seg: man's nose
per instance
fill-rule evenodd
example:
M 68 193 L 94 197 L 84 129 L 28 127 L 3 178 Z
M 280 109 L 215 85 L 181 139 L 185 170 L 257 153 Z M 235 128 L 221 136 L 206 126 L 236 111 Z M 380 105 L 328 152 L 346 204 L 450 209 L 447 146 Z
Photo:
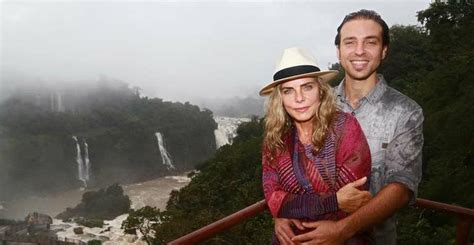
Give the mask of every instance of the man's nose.
M 356 46 L 355 53 L 357 55 L 363 55 L 365 52 L 365 46 L 363 42 L 359 42 Z

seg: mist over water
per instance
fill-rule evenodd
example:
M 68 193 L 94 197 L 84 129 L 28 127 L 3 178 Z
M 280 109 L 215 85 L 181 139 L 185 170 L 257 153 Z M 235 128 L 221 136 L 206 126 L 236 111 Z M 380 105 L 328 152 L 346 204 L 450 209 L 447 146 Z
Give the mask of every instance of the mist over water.
M 0 209 L 0 218 L 23 220 L 29 212 L 38 212 L 47 214 L 53 217 L 62 212 L 69 207 L 74 207 L 79 204 L 83 194 L 91 189 L 75 189 L 67 191 L 60 192 L 41 197 L 36 197 L 32 196 L 10 201 L 6 201 L 2 202 L 3 209 Z M 173 190 L 177 190 L 189 183 L 190 179 L 185 174 L 181 176 L 170 176 L 158 178 L 153 180 L 126 185 L 123 185 L 124 193 L 129 196 L 132 202 L 132 209 L 138 209 L 147 205 L 159 208 L 163 211 L 169 198 L 169 193 Z

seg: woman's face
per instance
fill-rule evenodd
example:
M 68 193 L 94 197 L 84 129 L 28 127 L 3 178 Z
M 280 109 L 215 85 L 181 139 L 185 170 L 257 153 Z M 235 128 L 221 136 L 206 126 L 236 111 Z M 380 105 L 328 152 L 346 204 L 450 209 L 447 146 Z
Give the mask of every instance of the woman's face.
M 310 121 L 314 116 L 319 108 L 320 104 L 320 98 L 319 85 L 315 77 L 307 77 L 305 78 L 300 78 L 292 80 L 285 82 L 280 85 L 280 89 L 284 107 L 286 111 L 291 117 L 295 122 L 302 123 Z

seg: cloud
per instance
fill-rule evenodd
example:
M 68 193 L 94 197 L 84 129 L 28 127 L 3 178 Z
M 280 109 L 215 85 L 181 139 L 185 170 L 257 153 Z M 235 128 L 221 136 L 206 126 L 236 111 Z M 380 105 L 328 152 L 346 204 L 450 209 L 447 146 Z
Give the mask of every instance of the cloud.
M 29 76 L 46 80 L 65 81 L 96 80 L 101 74 L 128 82 L 133 86 L 140 86 L 145 95 L 183 101 L 198 97 L 215 97 L 222 98 L 238 96 L 245 97 L 250 90 L 257 94 L 258 88 L 272 77 L 275 61 L 283 49 L 292 46 L 302 46 L 311 50 L 317 57 L 321 66 L 336 62 L 335 48 L 332 44 L 336 28 L 346 13 L 363 8 L 375 9 L 385 18 L 389 25 L 398 24 L 416 24 L 416 12 L 429 7 L 427 1 L 390 1 L 227 1 L 148 1 L 144 2 L 120 1 L 24 2 L 9 1 L 2 4 L 2 40 L 1 65 L 2 71 L 13 70 L 19 71 Z

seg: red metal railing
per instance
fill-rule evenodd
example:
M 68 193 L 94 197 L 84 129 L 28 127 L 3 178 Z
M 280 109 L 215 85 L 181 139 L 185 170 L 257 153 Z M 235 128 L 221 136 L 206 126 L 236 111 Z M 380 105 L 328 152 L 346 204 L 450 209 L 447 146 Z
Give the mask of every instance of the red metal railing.
M 169 243 L 170 245 L 181 244 L 195 244 L 203 241 L 218 233 L 228 229 L 248 218 L 250 218 L 266 210 L 267 206 L 265 200 L 262 200 L 254 204 L 232 214 L 224 218 L 192 232 Z M 418 198 L 415 205 L 416 207 L 438 211 L 447 213 L 451 215 L 455 215 L 459 218 L 456 227 L 456 245 L 463 245 L 467 244 L 474 219 L 474 209 L 467 208 Z
M 454 205 L 451 205 L 434 201 L 423 199 L 418 198 L 415 206 L 421 208 L 430 209 L 446 213 L 457 216 L 458 220 L 456 226 L 456 245 L 464 245 L 468 243 L 469 238 L 469 234 L 472 227 L 472 223 L 474 222 L 474 209 L 466 208 Z

